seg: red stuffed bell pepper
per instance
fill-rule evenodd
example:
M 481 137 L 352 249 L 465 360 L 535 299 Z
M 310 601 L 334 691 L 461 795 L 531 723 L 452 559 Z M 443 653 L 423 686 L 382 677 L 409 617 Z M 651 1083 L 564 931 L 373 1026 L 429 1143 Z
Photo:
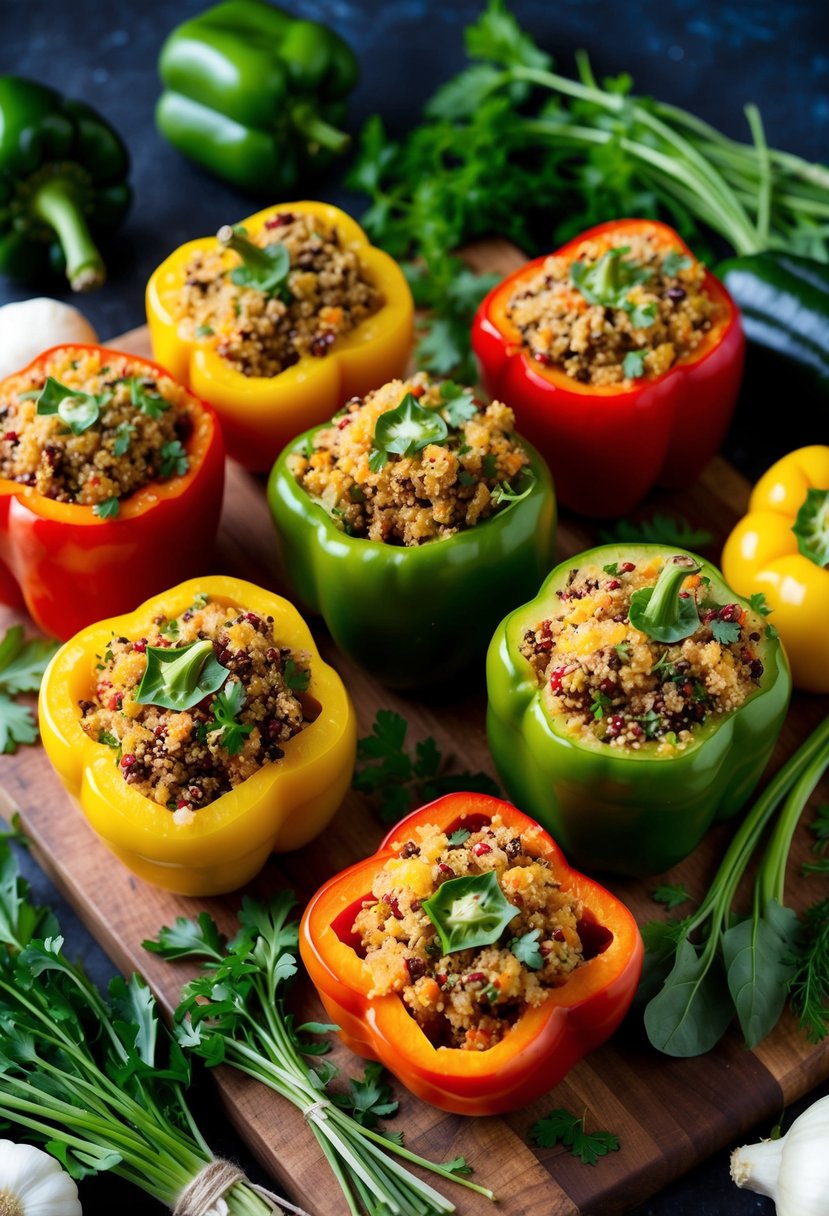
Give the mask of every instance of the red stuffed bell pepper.
M 552 469 L 558 498 L 568 508 L 592 517 L 619 516 L 635 506 L 655 485 L 674 487 L 690 484 L 720 448 L 732 415 L 742 376 L 745 342 L 738 310 L 723 285 L 697 261 L 676 232 L 666 225 L 651 220 L 627 219 L 601 224 L 573 239 L 554 255 L 535 259 L 508 277 L 483 300 L 473 324 L 472 341 L 487 393 L 511 404 L 520 431 L 543 454 Z
M 96 620 L 134 609 L 144 599 L 206 568 L 212 550 L 221 508 L 224 474 L 224 446 L 214 412 L 175 382 L 162 368 L 146 359 L 96 346 L 74 344 L 52 348 L 0 384 L 0 598 L 12 604 L 22 601 L 43 632 L 64 640 Z
M 643 947 L 635 921 L 625 906 L 605 889 L 568 866 L 550 835 L 510 804 L 484 795 L 456 792 L 423 807 L 399 823 L 372 856 L 334 877 L 311 898 L 299 932 L 302 958 L 330 1017 L 340 1026 L 342 1039 L 359 1055 L 381 1060 L 413 1093 L 441 1109 L 465 1115 L 489 1115 L 520 1108 L 554 1087 L 578 1060 L 613 1034 L 631 1003 L 641 971 Z

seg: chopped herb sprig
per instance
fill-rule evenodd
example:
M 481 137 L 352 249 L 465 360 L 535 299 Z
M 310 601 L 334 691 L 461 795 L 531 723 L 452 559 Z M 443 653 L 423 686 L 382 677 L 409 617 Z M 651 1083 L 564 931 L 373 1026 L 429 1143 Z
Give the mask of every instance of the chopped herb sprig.
M 19 694 L 37 692 L 47 665 L 58 648 L 58 643 L 39 638 L 25 639 L 23 625 L 15 625 L 8 628 L 0 641 L 0 754 L 14 754 L 19 746 L 35 743 L 39 734 L 34 713 L 29 706 L 18 703 L 15 699 Z

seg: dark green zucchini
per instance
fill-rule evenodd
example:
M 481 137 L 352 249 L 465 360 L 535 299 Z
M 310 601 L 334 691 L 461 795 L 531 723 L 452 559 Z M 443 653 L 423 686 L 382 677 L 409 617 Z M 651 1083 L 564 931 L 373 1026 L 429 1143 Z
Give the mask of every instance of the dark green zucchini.
M 801 256 L 773 251 L 733 258 L 721 263 L 716 272 L 734 298 L 742 314 L 745 332 L 749 343 L 749 373 L 754 362 L 764 375 L 789 372 L 794 377 L 788 387 L 817 389 L 825 403 L 829 405 L 829 266 Z M 768 353 L 761 361 L 755 352 Z

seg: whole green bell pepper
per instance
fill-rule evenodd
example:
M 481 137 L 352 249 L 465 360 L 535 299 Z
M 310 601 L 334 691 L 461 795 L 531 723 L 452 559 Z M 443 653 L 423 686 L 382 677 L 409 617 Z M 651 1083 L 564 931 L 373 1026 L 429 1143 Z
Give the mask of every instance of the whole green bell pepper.
M 390 688 L 409 689 L 442 683 L 484 655 L 494 625 L 506 610 L 532 591 L 552 558 L 555 536 L 555 498 L 549 470 L 540 455 L 522 440 L 534 478 L 528 492 L 479 524 L 442 539 L 408 547 L 345 535 L 325 509 L 301 488 L 288 465 L 291 456 L 308 450 L 313 435 L 331 424 L 301 434 L 280 455 L 269 478 L 267 496 L 277 531 L 282 567 L 297 597 L 308 609 L 321 614 L 337 646 Z
M 682 552 L 663 545 L 601 545 L 566 561 L 552 570 L 535 598 L 508 615 L 494 633 L 487 656 L 487 734 L 491 752 L 506 791 L 514 803 L 550 831 L 568 855 L 578 858 L 586 869 L 642 876 L 663 872 L 689 854 L 714 822 L 734 815 L 745 804 L 769 760 L 787 710 L 791 688 L 788 662 L 772 628 L 753 643 L 764 668 L 757 688 L 736 711 L 711 716 L 694 728 L 686 749 L 657 752 L 658 743 L 644 743 L 636 750 L 578 738 L 549 707 L 533 668 L 520 650 L 526 633 L 560 610 L 559 592 L 565 592 L 571 570 L 594 565 L 599 568 L 650 557 L 668 557 Z M 717 568 L 687 553 L 708 581 L 706 602 L 750 606 L 730 590 Z
M 73 291 L 87 291 L 101 286 L 105 279 L 105 266 L 91 232 L 107 232 L 118 225 L 130 206 L 132 193 L 126 180 L 129 168 L 128 153 L 116 132 L 93 110 L 82 102 L 64 99 L 55 90 L 29 79 L 0 75 L 0 272 L 14 279 L 36 281 L 52 272 L 65 272 Z
M 337 34 L 316 22 L 300 20 L 264 0 L 228 0 L 195 16 L 171 32 L 162 48 L 158 67 L 165 89 L 156 108 L 156 123 L 162 135 L 180 151 L 217 176 L 251 192 L 270 197 L 289 197 L 305 173 L 323 167 L 348 146 L 349 137 L 336 126 L 345 119 L 344 99 L 359 79 L 357 62 L 350 48 Z

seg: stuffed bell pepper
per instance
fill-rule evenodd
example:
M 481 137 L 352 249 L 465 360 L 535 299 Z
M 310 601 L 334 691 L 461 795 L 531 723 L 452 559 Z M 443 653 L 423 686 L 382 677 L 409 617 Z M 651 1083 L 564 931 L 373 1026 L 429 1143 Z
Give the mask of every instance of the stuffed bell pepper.
M 468 389 L 418 373 L 408 381 L 393 381 L 362 398 L 354 398 L 334 420 L 299 437 L 281 455 L 270 476 L 268 498 L 276 526 L 284 571 L 300 600 L 323 617 L 339 647 L 387 685 L 402 688 L 439 684 L 482 655 L 498 618 L 534 588 L 549 563 L 554 545 L 555 503 L 549 472 L 540 457 L 513 433 L 513 412 L 499 401 L 484 407 Z
M 722 555 L 722 568 L 727 579 L 741 595 L 763 598 L 763 611 L 773 613 L 773 625 L 779 632 L 791 666 L 794 685 L 805 692 L 829 693 L 829 487 L 829 445 L 812 445 L 789 453 L 765 472 L 752 491 L 748 513 L 728 536 Z
M 679 486 L 690 484 L 719 449 L 731 419 L 741 381 L 745 344 L 738 311 L 724 287 L 707 271 L 670 227 L 654 221 L 628 219 L 609 222 L 587 231 L 550 256 L 538 258 L 508 277 L 484 299 L 474 321 L 472 339 L 486 391 L 511 403 L 519 430 L 540 450 L 552 469 L 560 502 L 580 513 L 595 517 L 624 515 L 656 485 Z
M 233 227 L 225 225 L 216 237 L 192 241 L 175 251 L 153 274 L 147 286 L 146 305 L 154 355 L 170 372 L 217 409 L 229 454 L 253 471 L 267 471 L 283 447 L 300 432 L 329 418 L 347 399 L 404 372 L 409 357 L 413 330 L 413 301 L 402 271 L 389 256 L 369 244 L 361 228 L 338 208 L 316 201 L 270 207 Z
M 482 795 L 457 792 L 425 806 L 399 823 L 374 855 L 329 880 L 309 902 L 299 931 L 302 959 L 344 1041 L 360 1055 L 381 1060 L 412 1092 L 439 1108 L 464 1115 L 489 1115 L 518 1109 L 552 1089 L 578 1060 L 607 1039 L 617 1029 L 633 998 L 642 966 L 642 942 L 633 917 L 622 903 L 601 886 L 568 867 L 557 845 L 541 827 L 508 803 Z
M 733 593 L 715 568 L 692 555 L 660 544 L 606 545 L 578 555 L 552 570 L 536 598 L 508 616 L 494 633 L 487 660 L 488 738 L 492 755 L 509 796 L 552 831 L 563 847 L 590 870 L 646 875 L 662 872 L 692 852 L 713 822 L 735 814 L 747 801 L 771 754 L 787 710 L 792 682 L 783 649 L 760 614 Z
M 259 871 L 272 851 L 292 850 L 307 843 L 326 827 L 349 788 L 356 746 L 355 715 L 338 675 L 321 660 L 306 624 L 288 601 L 242 580 L 216 576 L 190 580 L 146 602 L 132 613 L 90 625 L 63 646 L 52 661 L 42 682 L 39 709 L 40 731 L 49 758 L 102 841 L 136 874 L 159 886 L 186 895 L 218 894 L 239 888 Z
M 62 640 L 104 615 L 131 610 L 139 601 L 203 567 L 211 554 L 221 509 L 224 473 L 224 447 L 214 412 L 179 385 L 158 365 L 142 358 L 96 346 L 68 345 L 49 349 L 21 371 L 0 382 L 0 585 L 8 599 L 17 587 L 31 616 L 43 631 Z

